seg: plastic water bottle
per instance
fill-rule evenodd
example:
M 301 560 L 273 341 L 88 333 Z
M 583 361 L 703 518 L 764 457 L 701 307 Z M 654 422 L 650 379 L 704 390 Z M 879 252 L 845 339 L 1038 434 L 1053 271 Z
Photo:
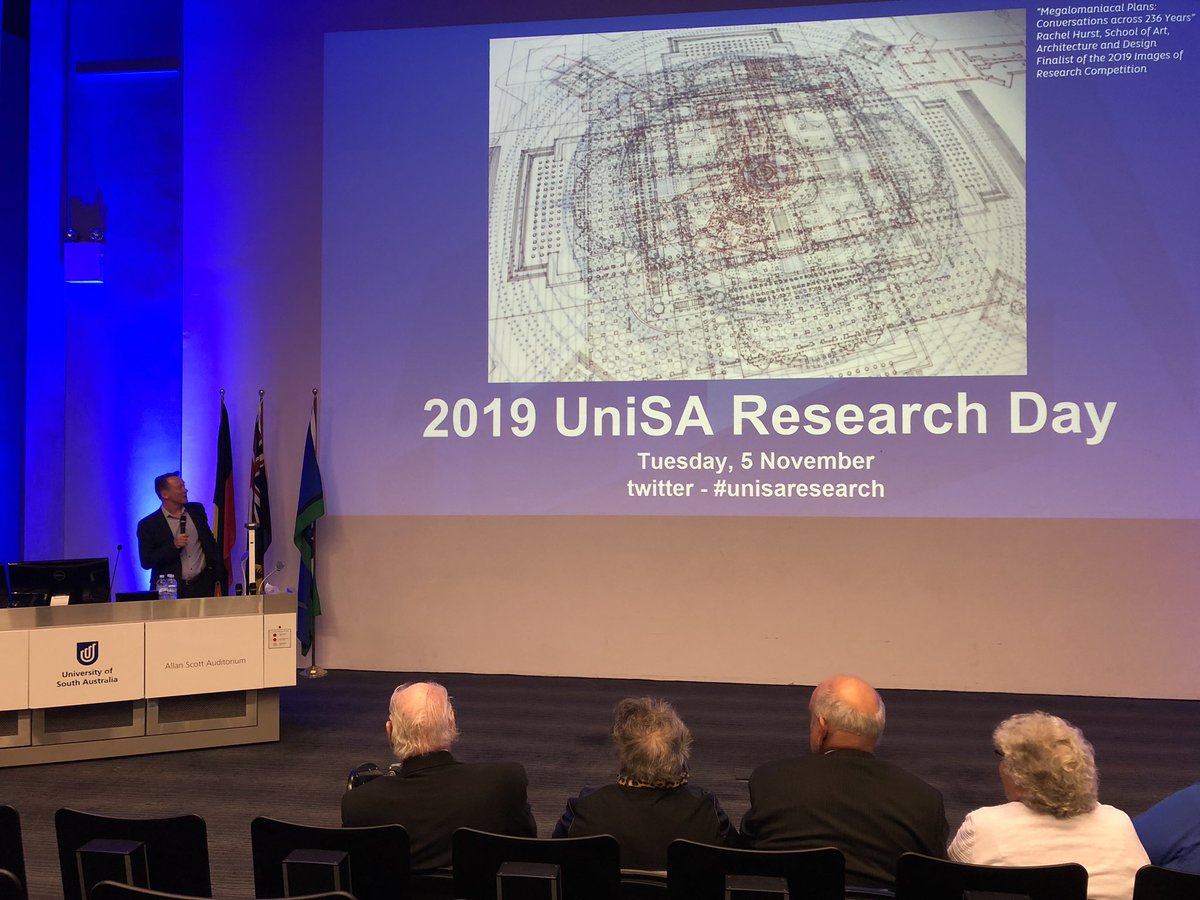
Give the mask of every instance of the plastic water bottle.
M 178 586 L 176 578 L 173 574 L 168 574 L 166 577 L 166 599 L 175 600 L 178 596 Z
M 157 577 L 155 587 L 160 600 L 166 599 L 167 586 L 166 576 L 161 574 Z

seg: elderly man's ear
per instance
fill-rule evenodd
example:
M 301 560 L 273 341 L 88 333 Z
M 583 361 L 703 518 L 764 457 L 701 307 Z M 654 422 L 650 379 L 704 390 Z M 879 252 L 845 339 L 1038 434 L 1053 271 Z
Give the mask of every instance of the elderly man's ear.
M 817 716 L 810 716 L 810 748 L 812 753 L 821 753 L 824 741 L 828 733 L 826 721 L 822 718 Z

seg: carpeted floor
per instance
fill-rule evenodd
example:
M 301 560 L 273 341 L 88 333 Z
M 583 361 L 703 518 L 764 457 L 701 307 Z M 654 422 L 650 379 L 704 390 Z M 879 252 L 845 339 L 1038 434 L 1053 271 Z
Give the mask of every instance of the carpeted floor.
M 115 815 L 199 814 L 208 822 L 215 898 L 252 898 L 249 823 L 258 814 L 312 824 L 339 825 L 339 800 L 349 768 L 363 762 L 390 763 L 383 727 L 392 687 L 423 675 L 338 671 L 282 692 L 282 737 L 280 743 L 0 770 L 0 802 L 12 805 L 21 815 L 31 900 L 62 897 L 53 826 L 53 811 L 64 806 Z M 624 696 L 659 695 L 672 701 L 694 734 L 692 781 L 715 792 L 736 824 L 748 805 L 745 780 L 756 763 L 806 752 L 808 687 L 716 684 L 448 674 L 437 677 L 453 694 L 462 736 L 455 753 L 462 760 L 509 759 L 523 762 L 529 772 L 531 800 L 541 833 L 549 834 L 567 799 L 582 787 L 612 781 L 616 766 L 608 740 L 612 704 Z M 1101 774 L 1101 799 L 1135 815 L 1163 796 L 1200 779 L 1195 748 L 1200 747 L 1200 702 L 931 692 L 885 691 L 889 722 L 879 754 L 914 771 L 943 791 L 952 834 L 968 810 L 1002 801 L 990 739 L 992 727 L 1010 713 L 1040 709 L 1064 716 L 1082 728 L 1095 747 Z

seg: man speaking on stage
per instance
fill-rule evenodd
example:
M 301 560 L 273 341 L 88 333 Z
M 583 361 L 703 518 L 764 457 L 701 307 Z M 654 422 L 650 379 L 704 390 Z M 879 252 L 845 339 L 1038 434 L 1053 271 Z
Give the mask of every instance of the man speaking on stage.
M 226 574 L 202 503 L 187 503 L 188 491 L 178 471 L 158 476 L 154 482 L 155 493 L 162 501 L 161 508 L 141 520 L 136 528 L 142 568 L 151 569 L 150 584 L 153 589 L 160 575 L 174 574 L 178 581 L 178 598 L 215 596 L 218 583 L 225 584 Z

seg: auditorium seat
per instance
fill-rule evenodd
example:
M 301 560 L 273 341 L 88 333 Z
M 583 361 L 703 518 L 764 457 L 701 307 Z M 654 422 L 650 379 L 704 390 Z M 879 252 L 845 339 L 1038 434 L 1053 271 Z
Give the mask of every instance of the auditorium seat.
M 668 896 L 667 878 L 665 871 L 622 869 L 620 873 L 620 892 L 621 900 L 662 900 Z
M 898 859 L 897 870 L 896 900 L 961 900 L 966 891 L 1004 893 L 1027 896 L 1032 900 L 1087 900 L 1087 871 L 1082 865 L 1071 863 L 1059 865 L 1024 867 L 1000 867 L 958 863 L 914 853 L 905 853 Z
M 1200 897 L 1200 874 L 1194 874 L 1151 865 L 1147 865 L 1137 871 L 1133 893 L 1133 900 L 1195 900 Z
M 93 887 L 89 900 L 198 900 L 187 895 L 164 892 L 132 886 L 112 881 L 101 881 Z M 340 891 L 292 897 L 290 900 L 356 900 L 353 895 Z
M 26 878 L 20 820 L 18 813 L 12 806 L 0 805 L 0 869 L 9 872 L 17 882 L 23 896 L 25 890 Z
M 15 874 L 8 870 L 4 869 L 0 869 L 0 900 L 25 900 L 25 895 L 23 886 Z
M 842 852 L 832 847 L 803 850 L 781 851 L 750 850 L 708 845 L 678 838 L 668 848 L 668 886 L 670 900 L 723 900 L 726 896 L 726 876 L 775 878 L 786 882 L 789 896 L 817 900 L 843 900 L 845 863 Z
M 312 889 L 296 888 L 298 854 L 312 856 L 331 853 L 344 855 L 340 863 L 330 861 L 327 867 L 336 869 L 343 888 L 360 900 L 405 900 L 411 897 L 409 840 L 407 832 L 399 824 L 364 827 L 320 827 L 287 822 L 266 817 L 257 817 L 251 823 L 251 844 L 256 898 L 276 898 L 314 893 Z M 285 861 L 292 855 L 290 884 L 291 892 L 285 884 Z M 313 872 L 314 866 L 305 866 L 308 872 Z
M 412 900 L 455 900 L 455 895 L 453 891 L 453 873 L 451 867 L 445 867 L 432 870 L 412 873 L 411 878 L 411 886 Z
M 526 877 L 555 877 L 549 870 L 540 875 L 522 866 L 557 868 L 558 900 L 619 900 L 621 884 L 619 844 L 611 835 L 556 839 L 506 836 L 460 827 L 451 838 L 455 896 L 464 900 L 503 900 L 503 888 L 496 887 L 498 880 L 515 882 Z
M 121 842 L 127 845 L 140 845 L 136 851 L 131 851 L 130 858 L 138 858 L 143 867 L 137 880 L 146 880 L 148 888 L 195 897 L 211 897 L 211 887 L 206 823 L 197 815 L 187 815 L 159 818 L 130 818 L 112 817 L 65 808 L 54 813 L 64 900 L 86 900 L 91 885 L 115 877 L 110 871 L 85 865 L 82 876 L 89 884 L 81 885 L 81 872 L 77 852 L 93 841 Z

